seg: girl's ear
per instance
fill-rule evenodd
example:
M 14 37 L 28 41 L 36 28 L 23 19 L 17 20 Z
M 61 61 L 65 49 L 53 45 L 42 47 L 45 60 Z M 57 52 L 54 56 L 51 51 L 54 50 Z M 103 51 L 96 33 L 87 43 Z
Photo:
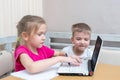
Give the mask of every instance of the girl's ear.
M 27 41 L 29 36 L 28 35 L 26 32 L 22 32 L 22 38 L 26 41 Z

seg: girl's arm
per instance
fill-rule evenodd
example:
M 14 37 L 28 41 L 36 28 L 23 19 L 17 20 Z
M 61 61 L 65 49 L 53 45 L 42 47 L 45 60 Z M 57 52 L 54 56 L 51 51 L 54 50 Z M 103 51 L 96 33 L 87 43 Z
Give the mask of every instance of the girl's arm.
M 55 50 L 54 56 L 65 56 L 66 53 L 62 51 Z
M 79 65 L 79 63 L 80 65 L 79 60 L 69 57 L 59 56 L 46 59 L 37 61 L 33 61 L 28 55 L 23 53 L 23 54 L 20 55 L 20 60 L 22 64 L 29 73 L 35 73 L 40 72 L 45 70 L 51 66 L 52 66 L 57 63 L 60 62 L 70 62 L 76 64 L 74 65 Z

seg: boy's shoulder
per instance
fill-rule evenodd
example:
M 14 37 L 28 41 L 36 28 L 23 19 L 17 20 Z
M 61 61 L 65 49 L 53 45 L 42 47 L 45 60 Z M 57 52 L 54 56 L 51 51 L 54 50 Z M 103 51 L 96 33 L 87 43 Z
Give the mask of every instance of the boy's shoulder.
M 86 48 L 85 51 L 85 53 L 92 53 L 93 51 L 92 52 L 91 48 Z
M 72 46 L 67 46 L 62 49 L 65 50 L 72 49 L 74 47 Z
M 68 53 L 69 55 L 69 53 L 74 54 L 73 51 L 73 46 L 69 46 L 65 47 L 61 50 L 64 52 Z

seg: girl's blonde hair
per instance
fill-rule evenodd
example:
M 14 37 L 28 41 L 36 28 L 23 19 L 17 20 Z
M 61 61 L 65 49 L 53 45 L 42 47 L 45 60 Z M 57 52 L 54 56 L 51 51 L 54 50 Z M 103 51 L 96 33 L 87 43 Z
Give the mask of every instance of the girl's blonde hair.
M 37 25 L 45 24 L 46 23 L 44 19 L 38 16 L 31 15 L 27 15 L 23 17 L 19 22 L 16 27 L 17 27 L 18 39 L 17 38 L 16 48 L 21 44 L 25 43 L 24 42 L 21 36 L 22 31 L 23 32 L 26 32 L 27 34 L 31 36 L 31 35 L 35 34 L 35 33 L 39 28 L 40 26 Z
M 77 24 L 73 24 L 71 30 L 72 28 L 72 36 L 74 36 L 74 33 L 77 32 L 84 32 L 90 35 L 91 35 L 91 29 L 87 24 L 83 23 L 75 23 Z

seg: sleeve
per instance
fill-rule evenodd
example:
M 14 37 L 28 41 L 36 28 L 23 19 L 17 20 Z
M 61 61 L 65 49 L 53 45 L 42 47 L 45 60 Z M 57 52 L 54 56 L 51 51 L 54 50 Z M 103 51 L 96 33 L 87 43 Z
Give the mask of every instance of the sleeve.
M 23 48 L 19 48 L 15 50 L 15 57 L 14 55 L 16 62 L 18 60 L 21 53 L 27 53 L 27 51 Z
M 67 50 L 65 46 L 62 50 L 63 52 L 67 53 Z
M 66 47 L 65 47 L 61 50 L 64 52 L 66 52 L 66 48 L 65 50 Z
M 67 54 L 70 54 L 69 46 L 67 47 L 65 47 L 61 50 Z

